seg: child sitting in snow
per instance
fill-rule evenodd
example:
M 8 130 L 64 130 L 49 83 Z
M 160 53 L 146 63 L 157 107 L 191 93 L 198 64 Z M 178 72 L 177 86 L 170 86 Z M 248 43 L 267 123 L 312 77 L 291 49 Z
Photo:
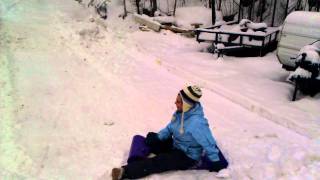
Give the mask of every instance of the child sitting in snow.
M 120 168 L 113 168 L 111 175 L 113 180 L 128 179 L 135 179 L 144 177 L 155 173 L 159 173 L 172 170 L 186 170 L 191 168 L 197 164 L 201 157 L 204 150 L 211 163 L 209 171 L 218 171 L 227 167 L 228 163 L 224 158 L 218 148 L 210 130 L 208 122 L 204 116 L 203 109 L 199 101 L 199 100 L 202 95 L 201 89 L 196 86 L 189 86 L 179 91 L 175 102 L 177 109 L 172 118 L 171 122 L 163 129 L 158 133 L 148 132 L 145 143 L 150 147 L 152 153 L 156 154 L 156 156 L 138 161 L 132 162 Z

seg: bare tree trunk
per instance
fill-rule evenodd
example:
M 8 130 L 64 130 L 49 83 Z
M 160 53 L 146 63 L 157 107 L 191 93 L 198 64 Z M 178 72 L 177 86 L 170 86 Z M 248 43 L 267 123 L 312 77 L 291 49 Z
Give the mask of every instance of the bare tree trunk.
M 157 12 L 157 0 L 151 0 L 152 13 L 151 11 L 152 15 L 153 17 L 156 10 Z
M 276 11 L 277 1 L 274 1 L 273 13 L 272 17 L 272 21 L 271 25 L 273 28 L 274 24 L 275 13 Z
M 140 10 L 139 6 L 140 0 L 136 0 L 137 13 L 140 14 Z
M 174 3 L 174 7 L 173 16 L 175 16 L 176 9 L 177 1 L 178 0 L 175 0 Z
M 240 0 L 239 4 L 239 8 L 238 19 L 238 24 L 240 21 L 242 10 L 242 0 Z
M 265 10 L 264 11 L 265 8 L 266 0 L 262 0 L 261 8 L 260 11 L 261 9 L 260 18 L 260 22 L 264 21 L 263 20 L 263 14 Z
M 303 0 L 298 0 L 297 5 L 295 10 L 300 10 L 301 5 L 301 1 Z
M 126 2 L 126 0 L 123 0 L 124 4 L 124 14 L 122 18 L 124 19 L 127 15 Z
M 212 14 L 212 25 L 214 25 L 216 20 L 216 16 L 215 5 L 215 0 L 211 0 L 212 6 L 211 4 Z
M 287 0 L 285 9 L 285 13 L 284 20 L 288 14 L 289 0 Z

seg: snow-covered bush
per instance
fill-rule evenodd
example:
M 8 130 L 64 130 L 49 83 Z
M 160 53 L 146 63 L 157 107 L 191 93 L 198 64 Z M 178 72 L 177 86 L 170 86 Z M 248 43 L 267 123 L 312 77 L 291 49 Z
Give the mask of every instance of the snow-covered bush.
M 304 47 L 299 51 L 299 55 L 297 59 L 299 61 L 301 61 L 303 57 L 302 54 L 306 54 L 306 56 L 304 60 L 311 63 L 318 64 L 320 63 L 320 57 L 318 52 L 314 50 L 315 48 L 315 47 L 311 45 L 308 45 Z
M 290 73 L 289 78 L 289 80 L 291 80 L 299 78 L 311 78 L 311 72 L 308 71 L 302 68 L 298 67 L 295 71 Z
M 108 6 L 109 5 L 107 4 L 111 2 L 111 0 L 74 0 L 88 7 L 90 7 L 90 6 L 94 7 L 97 13 L 98 13 L 101 18 L 106 19 L 107 19 Z
M 305 46 L 300 50 L 295 62 L 297 66 L 297 69 L 289 75 L 288 79 L 296 84 L 296 90 L 297 88 L 300 90 L 305 94 L 307 94 L 313 96 L 320 91 L 320 41 L 317 41 L 317 42 L 310 45 Z

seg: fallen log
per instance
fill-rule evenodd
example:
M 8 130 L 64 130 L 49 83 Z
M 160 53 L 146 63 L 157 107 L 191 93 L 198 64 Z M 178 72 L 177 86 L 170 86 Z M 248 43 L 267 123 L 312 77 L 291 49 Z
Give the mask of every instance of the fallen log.
M 161 27 L 161 24 L 160 23 L 155 21 L 151 18 L 145 15 L 134 14 L 133 16 L 135 21 L 143 25 L 145 25 L 149 28 L 157 32 L 159 32 Z
M 176 33 L 189 33 L 193 31 L 191 30 L 189 30 L 181 28 L 174 26 L 162 25 L 161 28 L 163 29 L 170 30 Z

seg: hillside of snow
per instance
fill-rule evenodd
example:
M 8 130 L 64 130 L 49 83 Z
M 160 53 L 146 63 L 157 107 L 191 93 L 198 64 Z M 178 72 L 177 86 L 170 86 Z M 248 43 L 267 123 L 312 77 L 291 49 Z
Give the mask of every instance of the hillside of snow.
M 221 149 L 230 163 L 227 179 L 281 179 L 320 179 L 320 95 L 309 97 L 299 96 L 299 100 L 292 102 L 293 85 L 285 81 L 289 73 L 282 69 L 274 53 L 269 53 L 265 57 L 239 58 L 225 56 L 219 59 L 206 51 L 208 44 L 198 44 L 195 39 L 184 37 L 162 29 L 159 33 L 151 31 L 142 33 L 130 15 L 124 20 L 118 16 L 124 11 L 119 1 L 111 1 L 108 8 L 108 18 L 105 22 L 97 16 L 92 8 L 81 5 L 75 1 L 49 0 L 10 1 L 2 0 L 0 8 L 0 167 L 0 179 L 110 179 L 111 168 L 122 166 L 126 162 L 132 137 L 137 134 L 145 135 L 149 131 L 157 131 L 163 128 L 170 120 L 175 108 L 174 102 L 178 91 L 187 84 L 199 84 L 203 91 L 202 104 L 211 129 Z M 206 171 L 189 170 L 152 175 L 142 179 L 156 180 L 161 179 L 176 180 L 180 179 L 193 180 L 199 179 L 204 180 L 220 179 L 217 174 Z

